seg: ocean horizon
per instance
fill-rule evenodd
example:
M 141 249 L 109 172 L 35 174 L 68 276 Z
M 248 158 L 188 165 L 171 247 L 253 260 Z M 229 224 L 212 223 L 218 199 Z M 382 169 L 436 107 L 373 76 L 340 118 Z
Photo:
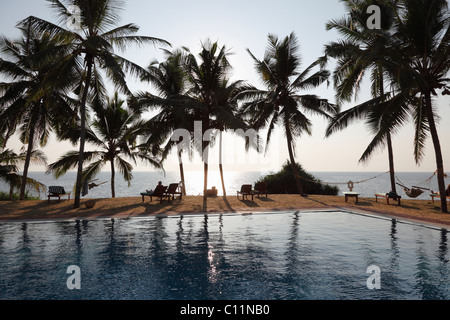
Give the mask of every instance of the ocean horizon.
M 359 192 L 361 197 L 373 197 L 376 192 L 391 192 L 389 174 L 385 172 L 322 172 L 309 172 L 315 177 L 323 182 L 339 188 L 338 194 L 342 196 L 342 192 L 349 191 L 347 184 L 350 180 L 354 182 L 353 191 Z M 139 197 L 141 192 L 155 187 L 160 180 L 165 185 L 181 181 L 179 172 L 173 171 L 164 172 L 154 171 L 135 171 L 133 175 L 133 179 L 129 185 L 120 174 L 116 172 L 115 184 L 116 197 Z M 250 172 L 224 171 L 225 188 L 227 196 L 235 196 L 242 184 L 250 184 L 254 185 L 257 180 L 271 173 L 256 171 Z M 29 177 L 33 178 L 47 186 L 63 186 L 67 192 L 73 192 L 76 179 L 76 172 L 72 171 L 57 179 L 53 176 L 40 171 L 29 172 Z M 435 176 L 429 181 L 425 181 L 434 174 L 427 172 L 396 172 L 399 181 L 408 187 L 415 186 L 437 190 L 437 180 Z M 81 198 L 107 198 L 111 197 L 110 171 L 103 171 L 96 176 L 95 181 L 99 186 L 89 190 L 88 194 Z M 185 173 L 186 191 L 187 195 L 201 195 L 203 188 L 203 171 L 187 171 Z M 218 195 L 223 195 L 222 185 L 219 171 L 211 170 L 208 175 L 208 188 L 215 187 L 218 191 Z M 401 186 L 397 185 L 397 193 L 406 199 L 408 198 Z M 430 191 L 426 191 L 416 199 L 429 200 Z M 32 195 L 38 196 L 42 199 L 48 199 L 45 192 L 37 193 L 30 191 Z M 9 192 L 9 187 L 4 183 L 0 181 L 0 191 Z

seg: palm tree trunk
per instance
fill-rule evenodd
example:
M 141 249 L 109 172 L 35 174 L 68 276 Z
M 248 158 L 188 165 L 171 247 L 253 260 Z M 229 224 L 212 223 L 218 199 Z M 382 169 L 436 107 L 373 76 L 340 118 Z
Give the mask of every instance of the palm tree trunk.
M 33 150 L 34 136 L 35 130 L 33 124 L 30 129 L 30 133 L 29 134 L 27 152 L 25 161 L 24 165 L 24 169 L 22 177 L 22 183 L 21 183 L 19 199 L 24 201 L 25 195 L 26 183 L 31 156 L 32 148 Z M 27 37 L 26 48 L 26 52 L 28 58 L 30 55 L 29 49 L 30 39 L 31 22 L 31 18 L 29 18 L 28 21 Z
M 115 172 L 114 163 L 114 159 L 112 159 L 110 160 L 111 168 L 111 188 L 112 198 L 115 198 Z
M 429 91 L 425 93 L 425 102 L 428 121 L 431 135 L 435 151 L 436 162 L 437 168 L 437 178 L 438 182 L 439 192 L 442 196 L 440 197 L 441 203 L 441 212 L 448 214 L 446 196 L 445 198 L 446 190 L 444 176 L 443 158 L 442 155 L 441 148 L 436 126 L 432 109 L 431 95 Z
M 387 132 L 386 137 L 387 144 L 388 150 L 388 156 L 389 166 L 390 176 L 391 188 L 391 192 L 396 193 L 395 171 L 394 164 L 394 158 L 393 151 L 392 140 L 390 132 Z M 380 92 L 380 96 L 383 97 L 384 95 L 384 85 L 383 70 L 380 66 L 378 69 L 378 74 L 380 81 L 380 87 L 379 85 Z
M 80 136 L 79 155 L 76 184 L 75 193 L 74 208 L 79 208 L 80 206 L 81 193 L 82 183 L 82 177 L 84 154 L 85 145 L 86 125 L 86 106 L 87 98 L 90 82 L 92 71 L 92 59 L 88 58 L 86 59 L 87 65 L 87 71 L 84 91 L 81 102 L 80 111 Z
M 207 198 L 208 174 L 208 168 L 209 144 L 210 140 L 208 136 L 208 138 L 205 142 L 205 137 L 204 135 L 207 130 L 204 129 L 209 127 L 209 122 L 207 119 L 205 122 L 204 120 L 202 139 L 202 157 L 204 164 L 204 200 L 205 202 Z
M 395 177 L 394 158 L 393 153 L 392 140 L 390 132 L 388 132 L 386 138 L 388 149 L 389 167 L 390 173 L 391 191 L 395 193 L 396 193 L 396 184 Z
M 33 148 L 35 131 L 34 126 L 31 126 L 29 135 L 28 140 L 28 144 L 26 156 L 24 164 L 24 170 L 23 170 L 21 186 L 20 191 L 20 200 L 24 200 L 25 198 L 25 192 L 26 186 L 29 167 Z
M 178 143 L 177 145 L 178 151 L 179 168 L 182 186 L 181 191 L 183 196 L 187 195 L 186 194 L 185 184 L 184 169 L 182 159 L 182 150 Z
M 223 192 L 223 196 L 226 197 L 226 192 L 225 188 L 223 172 L 222 159 L 222 131 L 220 131 L 220 135 L 219 152 L 219 168 L 221 179 Z
M 303 196 L 304 192 L 300 181 L 300 178 L 297 171 L 296 164 L 292 148 L 292 136 L 291 131 L 286 121 L 285 123 L 285 127 L 287 140 L 287 144 L 290 160 L 290 164 L 293 171 L 298 193 Z
M 203 152 L 204 169 L 204 200 L 208 199 L 207 198 L 207 194 L 208 178 L 208 150 L 209 146 L 207 143 L 203 142 L 203 149 L 202 154 Z
M 11 201 L 13 200 L 14 190 L 14 186 L 12 182 L 10 182 L 9 198 L 10 202 Z
M 185 195 L 186 197 L 185 179 L 184 176 L 184 171 L 183 164 L 181 161 L 179 165 L 180 171 L 180 173 L 182 185 L 181 191 L 184 197 Z

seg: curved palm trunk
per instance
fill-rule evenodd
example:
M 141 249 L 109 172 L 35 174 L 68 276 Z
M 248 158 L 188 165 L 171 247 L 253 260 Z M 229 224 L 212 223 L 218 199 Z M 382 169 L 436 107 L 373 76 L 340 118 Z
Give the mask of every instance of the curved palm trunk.
M 220 131 L 220 135 L 219 152 L 219 168 L 221 179 L 223 192 L 223 196 L 226 197 L 226 192 L 225 188 L 223 172 L 222 159 L 222 131 Z
M 89 58 L 86 59 L 87 65 L 87 71 L 84 91 L 81 102 L 80 111 L 80 138 L 79 155 L 76 184 L 75 193 L 74 208 L 79 208 L 80 206 L 81 195 L 82 181 L 82 177 L 84 154 L 85 145 L 86 125 L 86 105 L 88 92 L 90 83 L 90 79 L 92 74 L 92 60 Z
M 299 175 L 297 171 L 295 159 L 292 148 L 292 136 L 291 131 L 287 122 L 285 122 L 285 126 L 287 141 L 288 150 L 290 159 L 290 164 L 293 171 L 298 193 L 303 197 L 304 193 L 303 188 L 301 184 Z
M 391 134 L 388 132 L 386 137 L 388 149 L 389 167 L 390 173 L 391 191 L 395 193 L 397 193 L 396 190 L 395 171 L 394 164 L 394 160 L 392 143 Z
M 387 132 L 386 136 L 386 140 L 388 149 L 388 154 L 389 168 L 390 176 L 391 190 L 393 193 L 397 193 L 396 190 L 395 172 L 394 163 L 394 158 L 393 151 L 392 140 L 390 132 Z M 378 74 L 380 78 L 380 96 L 384 96 L 384 84 L 383 71 L 381 67 L 379 67 L 378 70 Z
M 178 153 L 179 167 L 181 180 L 182 186 L 181 191 L 183 196 L 187 195 L 186 194 L 185 183 L 184 173 L 184 169 L 182 159 L 182 151 L 179 145 L 179 144 L 177 145 L 178 149 Z
M 114 163 L 114 159 L 112 159 L 110 160 L 111 168 L 111 190 L 112 198 L 115 198 L 115 172 Z
M 25 192 L 26 186 L 29 167 L 31 159 L 31 154 L 33 149 L 35 130 L 33 126 L 30 128 L 30 132 L 29 134 L 27 151 L 25 160 L 24 165 L 24 170 L 23 170 L 21 186 L 20 191 L 20 200 L 24 200 L 25 198 Z
M 206 142 L 205 140 L 205 136 L 204 135 L 206 131 L 207 130 L 203 129 L 202 140 L 202 156 L 204 164 L 204 201 L 206 201 L 207 197 L 208 176 L 208 166 L 209 146 L 209 140 L 210 142 L 209 136 Z M 209 121 L 207 121 L 209 120 L 203 121 L 205 125 L 203 125 L 203 128 L 209 128 Z M 208 117 L 209 119 L 209 114 Z
M 440 143 L 437 131 L 433 113 L 432 108 L 431 96 L 430 92 L 425 92 L 425 102 L 428 121 L 430 131 L 435 151 L 436 162 L 437 168 L 437 176 L 439 191 L 440 195 L 446 195 L 446 188 L 445 186 L 443 160 Z M 446 197 L 444 196 L 440 196 L 441 204 L 441 212 L 448 213 Z
M 207 198 L 207 194 L 208 178 L 208 150 L 209 146 L 207 143 L 203 142 L 203 152 L 204 169 L 204 200 L 208 199 Z
M 186 197 L 185 179 L 184 176 L 184 171 L 183 164 L 181 161 L 179 165 L 180 171 L 180 173 L 182 185 L 181 191 L 184 197 L 185 195 Z

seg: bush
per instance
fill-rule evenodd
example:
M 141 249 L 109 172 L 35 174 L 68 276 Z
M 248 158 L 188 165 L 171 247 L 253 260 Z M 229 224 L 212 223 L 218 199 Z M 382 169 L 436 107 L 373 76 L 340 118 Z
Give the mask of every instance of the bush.
M 9 192 L 6 192 L 0 191 L 0 201 L 10 201 L 10 199 Z M 38 196 L 34 196 L 30 195 L 28 191 L 26 191 L 25 196 L 25 200 L 40 200 L 40 197 Z M 18 201 L 19 199 L 20 198 L 18 193 L 13 193 L 13 197 L 12 201 Z
M 286 162 L 280 171 L 276 173 L 268 175 L 258 180 L 257 182 L 265 182 L 270 193 L 275 194 L 298 194 L 294 175 L 290 163 Z M 304 193 L 309 194 L 332 195 L 338 195 L 338 187 L 322 183 L 312 175 L 308 173 L 298 164 L 296 164 L 297 172 L 299 174 Z

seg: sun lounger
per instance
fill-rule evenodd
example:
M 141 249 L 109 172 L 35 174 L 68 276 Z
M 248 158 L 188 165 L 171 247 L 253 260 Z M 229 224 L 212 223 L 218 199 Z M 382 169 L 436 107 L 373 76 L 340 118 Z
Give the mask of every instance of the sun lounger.
M 440 198 L 440 194 L 436 193 L 430 195 L 432 199 L 432 203 L 434 203 L 434 198 Z M 448 196 L 446 196 L 447 201 L 449 198 L 450 200 L 450 197 Z
M 68 196 L 68 200 L 70 200 L 70 193 L 66 193 L 63 186 L 50 186 L 49 188 L 48 199 L 48 203 L 50 203 L 50 198 L 58 198 L 58 202 L 60 201 L 61 197 L 63 197 Z
M 243 201 L 246 197 L 251 196 L 253 202 L 254 193 L 252 190 L 252 185 L 246 184 L 241 186 L 241 190 L 239 191 L 237 191 L 237 197 L 239 200 L 239 195 L 242 195 L 242 199 Z
M 265 182 L 258 182 L 260 183 L 256 183 L 255 188 L 255 193 L 259 198 L 259 196 L 265 194 L 267 198 L 268 197 L 268 193 L 267 186 Z
M 345 202 L 347 202 L 349 197 L 354 197 L 356 198 L 355 203 L 359 203 L 358 202 L 359 193 L 355 192 L 343 192 L 343 193 L 345 197 Z
M 182 198 L 182 192 L 178 191 L 177 191 L 179 187 L 179 183 L 174 183 L 170 184 L 165 194 L 169 195 L 169 199 L 171 196 L 173 201 L 175 199 L 175 195 L 179 195 L 180 201 Z
M 160 203 L 162 203 L 166 197 L 169 201 L 171 196 L 170 195 L 166 193 L 167 188 L 166 186 L 158 185 L 155 189 L 154 191 L 149 192 L 145 192 L 141 193 L 142 198 L 142 202 L 144 202 L 144 198 L 145 196 L 149 196 L 150 197 L 150 201 L 152 201 L 153 197 L 159 198 L 160 199 Z
M 398 202 L 398 205 L 401 205 L 401 196 L 397 195 L 393 195 L 388 193 L 377 193 L 375 194 L 376 200 L 377 203 L 378 197 L 383 198 L 385 198 L 388 205 L 390 204 L 389 199 L 393 199 L 393 200 Z

